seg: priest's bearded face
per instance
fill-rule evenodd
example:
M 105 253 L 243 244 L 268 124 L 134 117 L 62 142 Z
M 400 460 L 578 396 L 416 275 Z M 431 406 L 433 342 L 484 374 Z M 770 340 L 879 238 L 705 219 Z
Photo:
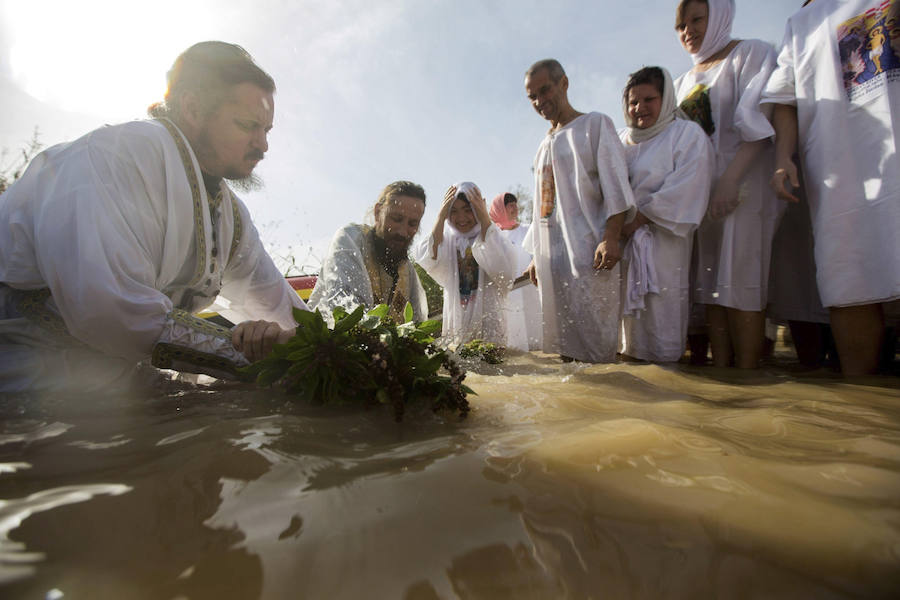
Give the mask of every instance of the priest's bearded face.
M 386 200 L 374 208 L 375 222 L 375 235 L 383 240 L 388 251 L 396 256 L 404 256 L 409 248 L 416 233 L 425 210 L 425 203 L 422 199 L 409 196 L 398 195 Z
M 224 102 L 205 118 L 192 144 L 202 170 L 207 174 L 232 180 L 247 179 L 268 148 L 267 136 L 273 125 L 274 111 L 274 100 L 272 94 L 252 83 L 242 83 L 234 86 L 230 95 Z

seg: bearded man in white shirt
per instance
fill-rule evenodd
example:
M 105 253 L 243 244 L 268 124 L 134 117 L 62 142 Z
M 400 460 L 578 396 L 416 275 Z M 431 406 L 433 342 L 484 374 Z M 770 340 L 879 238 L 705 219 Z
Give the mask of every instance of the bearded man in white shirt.
M 426 194 L 421 186 L 409 181 L 396 181 L 387 185 L 382 191 L 372 210 L 375 222 L 374 226 L 351 223 L 341 228 L 336 232 L 309 300 L 309 306 L 328 315 L 338 306 L 350 312 L 358 306 L 371 308 L 379 304 L 389 305 L 389 315 L 398 322 L 403 322 L 406 303 L 411 304 L 415 321 L 423 321 L 428 315 L 426 295 L 415 268 L 408 255 L 410 246 L 417 232 L 425 210 Z
M 229 377 L 241 366 L 265 356 L 275 343 L 287 341 L 293 333 L 292 307 L 305 308 L 265 252 L 246 208 L 225 182 L 247 180 L 267 149 L 267 135 L 273 124 L 275 84 L 242 47 L 215 41 L 196 44 L 178 57 L 169 73 L 165 101 L 149 107 L 153 119 L 100 128 L 72 142 L 55 146 L 37 156 L 19 181 L 0 197 L 0 391 L 72 389 L 77 390 L 103 389 L 127 379 L 137 363 L 149 360 L 157 367 Z M 221 296 L 229 301 L 228 317 L 241 323 L 230 331 L 193 316 Z

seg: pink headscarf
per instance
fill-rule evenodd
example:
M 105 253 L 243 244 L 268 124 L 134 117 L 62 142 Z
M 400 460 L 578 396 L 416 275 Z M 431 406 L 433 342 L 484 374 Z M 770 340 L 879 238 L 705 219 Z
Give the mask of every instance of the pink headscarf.
M 516 228 L 519 225 L 517 221 L 509 219 L 508 215 L 506 211 L 504 199 L 506 194 L 505 193 L 501 193 L 493 198 L 489 212 L 490 217 L 494 223 L 496 223 L 501 230 L 508 230 Z

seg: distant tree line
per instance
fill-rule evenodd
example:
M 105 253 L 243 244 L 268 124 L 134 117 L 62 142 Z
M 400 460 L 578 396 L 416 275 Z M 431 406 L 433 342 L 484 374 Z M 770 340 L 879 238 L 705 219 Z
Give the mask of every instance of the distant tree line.
M 8 149 L 0 150 L 0 194 L 4 193 L 8 187 L 18 179 L 24 172 L 31 160 L 39 153 L 43 146 L 39 139 L 39 131 L 36 126 L 30 140 L 25 147 L 16 152 L 12 152 Z

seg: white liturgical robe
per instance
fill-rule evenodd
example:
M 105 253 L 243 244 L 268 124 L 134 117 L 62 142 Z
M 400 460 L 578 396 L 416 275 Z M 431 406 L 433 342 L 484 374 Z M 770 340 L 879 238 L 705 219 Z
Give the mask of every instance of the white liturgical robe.
M 371 226 L 351 224 L 338 230 L 333 239 L 328 254 L 323 262 L 315 287 L 309 299 L 309 306 L 327 315 L 339 306 L 350 312 L 360 305 L 369 308 L 382 303 L 387 304 L 395 320 L 402 320 L 406 301 L 412 305 L 415 320 L 421 321 L 427 318 L 428 311 L 426 295 L 412 263 L 408 259 L 398 265 L 396 282 L 374 255 L 373 240 L 374 231 Z
M 183 134 L 168 120 L 137 121 L 98 129 L 73 142 L 52 147 L 36 157 L 23 176 L 0 200 L 0 390 L 102 387 L 129 371 L 139 361 L 152 358 L 155 366 L 222 375 L 247 362 L 231 345 L 229 331 L 191 315 L 211 304 L 219 294 L 229 301 L 229 318 L 271 320 L 286 328 L 293 328 L 292 307 L 305 308 L 266 253 L 247 210 L 222 181 L 217 197 L 209 199 L 196 158 Z

